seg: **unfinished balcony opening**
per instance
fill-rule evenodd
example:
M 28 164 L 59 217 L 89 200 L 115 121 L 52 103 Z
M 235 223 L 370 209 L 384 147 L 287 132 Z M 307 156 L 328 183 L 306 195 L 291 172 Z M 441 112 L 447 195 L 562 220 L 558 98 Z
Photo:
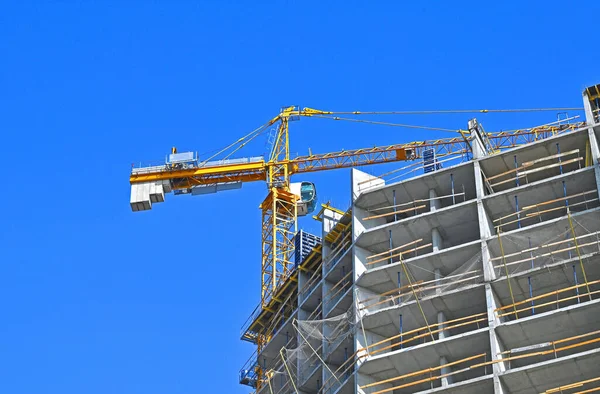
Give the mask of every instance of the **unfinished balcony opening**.
M 324 372 L 324 379 L 325 383 L 322 389 L 317 392 L 317 394 L 355 394 L 355 375 L 352 371 L 352 369 L 346 370 L 354 366 L 347 366 L 343 364 L 341 365 L 331 365 L 331 372 L 327 368 Z
M 352 243 L 352 234 L 351 211 L 349 210 L 342 216 L 337 221 L 325 237 L 324 258 L 324 273 L 327 274 L 344 258 L 349 259 L 348 253 L 350 252 Z
M 355 249 L 359 248 L 363 251 L 358 254 L 358 262 L 368 270 L 373 269 L 398 262 L 400 258 L 406 260 L 466 244 L 479 239 L 479 232 L 477 206 L 476 202 L 465 202 L 450 209 L 442 210 L 434 214 L 430 213 L 406 220 L 384 225 L 366 231 L 359 235 L 355 243 Z
M 484 206 L 490 218 L 495 233 L 510 231 L 526 227 L 567 215 L 568 212 L 575 213 L 590 210 L 600 206 L 594 168 L 588 167 L 567 175 L 561 176 L 540 184 L 527 186 L 507 192 L 495 194 L 483 199 Z
M 444 341 L 465 335 L 487 327 L 487 310 L 485 298 L 485 291 L 483 285 L 474 285 L 462 289 L 449 292 L 442 296 L 434 295 L 420 299 L 411 295 L 399 305 L 386 307 L 370 313 L 364 309 L 364 304 L 375 301 L 357 291 L 359 311 L 363 317 L 360 321 L 360 327 L 363 331 L 358 334 L 364 344 L 363 348 L 367 351 L 370 356 L 377 357 L 399 352 L 418 346 L 433 345 L 438 341 Z
M 588 135 L 586 129 L 570 132 L 570 133 L 547 139 L 536 144 L 515 149 L 505 153 L 486 158 L 480 161 L 481 174 L 486 194 L 493 194 L 512 189 L 553 177 L 563 175 L 580 169 L 586 165 L 586 155 L 590 156 Z
M 528 231 L 515 237 L 507 234 L 497 238 L 494 242 L 488 242 L 492 262 L 495 266 L 498 279 L 491 284 L 498 301 L 495 313 L 500 322 L 505 322 L 547 313 L 598 299 L 600 292 L 600 224 L 596 212 L 570 217 L 570 222 L 562 220 L 553 225 L 542 226 L 536 231 Z
M 480 341 L 473 341 L 467 346 L 456 346 L 451 353 L 445 353 L 448 349 L 437 349 L 440 351 L 429 354 L 421 354 L 422 358 L 396 359 L 390 357 L 380 360 L 372 360 L 363 364 L 359 370 L 363 381 L 368 383 L 360 385 L 360 389 L 366 394 L 403 393 L 412 393 L 431 390 L 438 388 L 450 389 L 453 385 L 483 377 L 492 373 L 492 367 L 489 362 L 491 355 L 486 336 L 482 335 Z M 448 346 L 452 346 L 452 342 L 448 342 Z
M 520 272 L 541 268 L 582 258 L 585 262 L 586 257 L 600 253 L 600 207 L 585 212 L 572 214 L 569 212 L 567 216 L 538 224 L 519 231 L 515 231 L 499 234 L 488 239 L 487 244 L 490 255 L 490 260 L 496 277 L 507 276 L 512 276 Z
M 579 353 L 574 355 L 560 356 L 554 359 L 529 365 L 524 367 L 513 367 L 499 374 L 499 378 L 505 388 L 508 392 L 555 393 L 584 393 L 595 392 L 597 384 L 586 384 L 587 380 L 598 378 L 599 374 L 598 366 L 600 362 L 600 350 L 596 349 Z
M 473 167 L 472 163 L 466 163 L 444 170 L 437 171 L 417 178 L 383 187 L 373 191 L 362 193 L 354 203 L 361 210 L 357 215 L 360 219 L 363 226 L 368 229 L 384 224 L 402 220 L 428 212 L 445 208 L 476 198 Z
M 320 248 L 309 255 L 306 260 L 306 264 L 302 267 L 299 273 L 298 294 L 299 304 L 302 305 L 306 302 L 312 302 L 314 305 L 315 298 L 320 298 L 320 287 L 322 279 L 322 261 L 320 252 Z
M 389 252 L 375 253 L 365 253 L 366 266 L 371 267 L 358 278 L 357 285 L 363 292 L 367 292 L 380 298 L 376 301 L 386 306 L 394 305 L 402 294 L 409 295 L 414 287 L 422 298 L 433 291 L 440 293 L 453 290 L 461 286 L 483 281 L 481 251 L 481 242 L 475 241 L 442 250 L 438 252 L 431 252 L 415 256 L 418 247 L 430 248 L 429 242 L 422 245 L 423 241 L 419 241 L 412 245 Z
M 502 362 L 507 370 L 516 369 L 553 360 L 561 360 L 559 359 L 595 350 L 600 350 L 600 330 L 593 330 L 581 334 L 564 336 L 556 335 L 549 341 L 540 341 L 533 336 L 527 345 L 517 348 L 508 349 L 500 353 L 500 358 L 495 362 Z
M 353 284 L 353 273 L 351 267 L 350 260 L 347 264 L 335 268 L 328 276 L 324 283 L 324 288 L 325 292 L 323 296 L 324 314 L 327 317 L 334 316 L 345 312 L 352 304 L 353 297 L 351 291 Z

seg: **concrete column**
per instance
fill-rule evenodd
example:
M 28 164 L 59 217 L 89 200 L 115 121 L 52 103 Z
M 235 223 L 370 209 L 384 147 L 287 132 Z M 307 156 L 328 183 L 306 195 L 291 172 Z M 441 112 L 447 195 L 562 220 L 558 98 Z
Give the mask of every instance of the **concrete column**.
M 366 173 L 356 169 L 352 169 L 351 174 L 351 189 L 352 211 L 352 226 L 353 230 L 352 239 L 352 243 L 367 228 L 373 227 L 386 223 L 385 217 L 368 221 L 363 221 L 363 217 L 372 216 L 367 211 L 357 207 L 354 203 L 358 197 L 362 192 L 376 187 L 385 185 L 385 181 L 383 179 L 375 177 Z
M 352 261 L 353 279 L 354 283 L 368 268 L 367 263 L 368 262 L 367 257 L 372 254 L 367 250 L 353 244 L 352 249 Z
M 305 288 L 310 279 L 310 277 L 312 273 L 307 273 L 300 270 L 298 270 L 298 303 L 301 304 L 304 299 L 304 296 L 307 295 L 310 290 L 309 288 Z M 299 291 L 302 290 L 304 291 Z
M 441 236 L 437 228 L 432 229 L 432 238 L 433 252 L 439 252 L 442 248 L 443 250 L 443 241 Z
M 481 241 L 481 256 L 483 269 L 484 281 L 488 282 L 492 281 L 496 279 L 496 272 L 493 265 L 489 251 L 489 249 L 486 241 Z
M 322 237 L 323 241 L 322 250 L 322 258 L 325 263 L 332 249 L 325 240 L 325 235 L 329 233 L 338 222 L 341 217 L 340 214 L 329 209 L 325 209 L 324 211 L 322 225 Z M 325 268 L 325 264 L 323 264 L 323 269 Z
M 481 243 L 482 265 L 483 265 L 484 281 L 496 280 L 496 276 L 492 264 L 490 260 L 490 256 L 486 241 L 485 240 L 492 236 L 494 232 L 493 223 L 488 214 L 482 201 L 482 199 L 485 195 L 485 193 L 481 171 L 480 165 L 479 161 L 474 163 L 476 193 L 477 199 L 477 204 L 478 220 Z
M 436 286 L 438 286 L 441 284 L 441 280 L 442 276 L 440 271 L 439 269 L 435 269 L 434 272 L 436 282 Z M 440 287 L 436 287 L 436 294 L 438 294 L 438 295 L 442 293 L 442 289 Z
M 477 160 L 474 164 L 476 195 L 477 199 L 481 199 L 485 196 L 485 192 L 483 178 L 483 174 L 481 169 L 480 164 Z
M 471 145 L 473 153 L 473 158 L 476 159 L 480 158 L 486 155 L 485 150 L 484 144 L 477 130 L 478 124 L 477 120 L 474 118 L 469 120 L 468 124 L 469 130 L 471 134 L 472 139 L 471 140 Z
M 441 383 L 442 387 L 445 387 L 452 384 L 453 382 L 453 378 L 452 376 L 449 376 L 441 378 Z M 441 375 L 444 375 L 452 372 L 450 367 L 445 367 L 441 368 Z M 442 366 L 446 364 L 448 364 L 446 357 L 440 357 L 440 366 Z
M 447 324 L 445 324 L 446 320 L 447 320 L 443 311 L 439 311 L 437 317 L 437 321 L 438 325 L 437 328 L 438 330 L 442 330 L 447 327 Z M 449 330 L 444 330 L 446 331 L 439 331 L 438 336 L 438 340 L 440 340 L 450 336 Z
M 504 394 L 508 393 L 508 391 L 504 389 L 504 387 L 498 376 L 499 375 L 494 375 L 493 378 L 494 390 L 494 394 Z
M 583 100 L 587 124 L 591 126 L 588 129 L 588 133 L 592 158 L 593 165 L 595 166 L 595 175 L 597 187 L 600 193 L 600 168 L 598 167 L 600 163 L 600 150 L 596 136 L 594 130 L 595 121 L 592 110 L 591 104 L 588 97 L 586 91 L 583 94 Z
M 591 104 L 588 95 L 587 97 L 587 92 L 584 91 L 583 95 L 583 99 L 584 109 L 586 117 L 586 121 L 588 125 L 593 125 L 596 123 L 594 117 Z
M 440 200 L 438 199 L 437 198 L 437 193 L 434 188 L 429 190 L 430 206 L 430 211 L 435 211 L 435 210 L 440 208 L 441 206 Z
M 491 350 L 491 358 L 494 360 L 502 358 L 501 352 L 502 353 L 504 349 L 500 341 L 500 340 L 496 334 L 495 328 L 491 328 L 489 331 Z M 493 364 L 493 370 L 494 374 L 498 374 L 504 372 L 506 369 L 506 362 L 499 362 Z
M 596 136 L 592 127 L 590 127 L 589 129 L 588 127 L 588 132 L 592 157 L 593 163 L 594 165 L 598 165 L 600 162 L 600 150 Z
M 488 331 L 490 340 L 491 358 L 494 360 L 501 358 L 500 353 L 504 351 L 504 349 L 495 331 L 495 327 L 502 322 L 496 317 L 494 310 L 500 306 L 500 305 L 489 283 L 485 284 L 487 310 L 489 331 Z M 492 367 L 495 375 L 506 370 L 506 366 L 505 362 L 494 363 Z M 502 392 L 502 391 L 497 391 L 495 387 L 495 393 Z M 501 390 L 501 386 L 497 387 Z M 496 380 L 495 383 L 496 388 Z
M 487 312 L 488 324 L 490 327 L 502 323 L 496 316 L 495 309 L 499 307 L 499 303 L 494 292 L 489 283 L 487 283 L 483 286 L 485 287 L 486 300 Z

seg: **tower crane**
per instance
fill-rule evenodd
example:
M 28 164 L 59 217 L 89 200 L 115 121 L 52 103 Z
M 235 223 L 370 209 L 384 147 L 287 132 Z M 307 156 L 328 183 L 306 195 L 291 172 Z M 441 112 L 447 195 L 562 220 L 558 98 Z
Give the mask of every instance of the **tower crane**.
M 433 149 L 438 157 L 453 155 L 469 155 L 477 152 L 490 153 L 503 149 L 517 146 L 580 127 L 585 123 L 565 123 L 557 122 L 535 128 L 492 133 L 486 133 L 474 119 L 469 124 L 469 130 L 456 130 L 456 136 L 448 138 L 317 154 L 290 158 L 289 122 L 305 117 L 319 117 L 337 120 L 354 120 L 342 116 L 432 113 L 436 111 L 406 112 L 333 112 L 291 106 L 282 108 L 279 114 L 261 126 L 202 162 L 194 152 L 178 153 L 174 147 L 163 164 L 152 166 L 133 168 L 130 175 L 131 193 L 130 204 L 133 211 L 150 210 L 153 204 L 163 202 L 167 193 L 199 195 L 241 188 L 243 183 L 260 181 L 266 182 L 267 196 L 260 205 L 262 222 L 261 308 L 266 308 L 278 289 L 292 273 L 295 267 L 292 257 L 294 250 L 294 237 L 297 231 L 297 218 L 311 213 L 315 208 L 317 196 L 315 185 L 309 182 L 290 183 L 292 175 L 367 165 L 422 159 L 424 150 Z M 267 130 L 271 131 L 272 148 L 266 157 L 230 158 L 238 151 Z M 494 112 L 490 110 L 455 111 L 456 112 Z M 259 349 L 266 339 L 256 338 Z M 564 107 L 538 110 L 565 110 Z M 437 111 L 443 114 L 452 111 Z M 387 124 L 382 122 L 370 122 L 377 124 Z

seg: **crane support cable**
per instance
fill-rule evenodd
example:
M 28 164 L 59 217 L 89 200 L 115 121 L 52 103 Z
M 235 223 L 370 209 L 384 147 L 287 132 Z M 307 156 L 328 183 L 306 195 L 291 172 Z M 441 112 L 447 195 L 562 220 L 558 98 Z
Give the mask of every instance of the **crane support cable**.
M 458 133 L 464 132 L 461 130 L 442 128 L 435 127 L 414 125 L 385 122 L 367 120 L 359 119 L 335 117 L 319 115 L 313 115 L 312 117 L 335 120 L 347 121 L 352 122 L 361 123 L 365 123 L 379 125 L 407 128 L 422 129 L 428 130 L 449 132 Z
M 509 133 L 525 131 L 530 131 L 539 128 L 549 127 L 555 125 L 560 126 L 562 122 L 566 122 L 580 118 L 579 114 L 571 117 L 544 124 L 531 127 L 523 128 L 519 129 L 515 129 L 496 131 L 486 132 L 487 135 L 494 134 Z
M 241 146 L 234 150 L 234 152 L 246 144 L 243 142 L 248 139 L 252 139 L 266 130 L 266 128 L 273 124 L 271 121 L 260 126 L 244 136 L 235 141 L 211 156 L 200 163 L 200 167 L 205 164 L 222 153 L 233 147 L 237 144 L 242 144 Z
M 244 142 L 243 142 L 223 158 L 223 159 L 227 159 L 236 152 L 245 146 L 257 137 L 261 135 L 269 126 L 270 125 L 266 124 L 260 130 L 258 129 L 254 131 L 258 131 L 257 132 L 249 138 Z
M 411 115 L 434 114 L 449 114 L 472 113 L 499 113 L 522 112 L 562 111 L 579 111 L 584 109 L 581 107 L 552 107 L 548 108 L 537 108 L 515 109 L 475 109 L 453 110 L 429 110 L 395 111 L 325 111 L 308 108 L 304 108 L 299 115 L 307 116 L 322 115 Z

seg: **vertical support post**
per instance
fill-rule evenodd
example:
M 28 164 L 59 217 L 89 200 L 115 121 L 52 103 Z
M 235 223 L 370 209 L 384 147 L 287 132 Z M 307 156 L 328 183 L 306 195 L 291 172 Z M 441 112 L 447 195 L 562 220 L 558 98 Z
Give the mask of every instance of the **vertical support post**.
M 400 342 L 400 346 L 401 350 L 403 347 L 403 343 L 402 345 L 403 339 L 403 318 L 401 313 L 399 316 L 399 324 Z
M 582 273 L 588 296 L 589 296 L 590 301 L 592 300 L 592 296 L 590 290 L 588 282 L 587 277 L 579 249 L 579 247 L 574 227 L 572 221 L 570 211 L 567 207 L 567 212 L 572 235 L 576 251 L 578 255 L 579 259 L 580 266 Z
M 515 202 L 516 206 L 517 220 L 518 228 L 521 228 L 520 216 L 518 200 L 518 196 L 516 194 L 515 196 Z
M 501 234 L 499 228 L 497 235 L 498 242 L 499 244 L 502 257 L 502 261 L 504 266 L 509 293 L 510 293 L 511 297 L 512 304 L 516 320 L 517 318 L 518 320 L 518 314 L 517 309 L 515 303 L 514 295 L 512 289 L 511 281 L 510 280 L 510 276 L 506 262 L 506 258 L 504 252 Z
M 395 212 L 397 211 L 396 204 L 396 197 L 395 188 L 393 191 L 393 204 L 394 208 L 393 208 Z M 394 213 L 394 221 L 397 221 L 397 215 L 398 214 Z
M 390 255 L 389 264 L 392 264 L 393 256 L 392 248 L 393 250 L 392 234 L 392 230 L 389 230 L 389 245 Z
M 533 298 L 532 287 L 531 278 L 532 277 L 528 276 L 529 294 L 530 298 Z M 532 307 L 532 315 L 536 314 L 535 313 L 534 302 L 532 299 L 531 303 Z
M 560 165 L 559 166 L 560 174 L 562 175 L 563 173 L 562 160 L 560 155 L 558 158 L 558 160 Z M 557 154 L 561 155 L 560 154 L 560 148 L 559 143 L 556 143 L 557 150 Z
M 575 265 L 572 266 L 573 270 L 575 286 L 578 286 L 578 282 L 577 278 L 576 269 Z M 580 303 L 579 292 L 579 287 L 576 287 L 577 302 Z
M 565 206 L 568 207 L 568 199 L 566 199 L 567 195 L 566 184 L 564 180 L 562 182 L 564 195 L 565 199 Z
M 398 300 L 398 304 L 400 304 L 402 300 L 401 293 L 402 293 L 401 286 L 401 272 L 399 271 L 397 272 L 398 284 L 398 294 L 399 292 Z
M 319 296 L 318 300 L 318 304 L 317 309 L 321 308 L 320 309 L 320 313 L 322 314 L 323 310 L 323 305 L 322 300 Z
M 514 155 L 515 172 L 515 179 L 517 188 L 519 186 L 520 186 L 519 182 L 518 165 L 517 157 L 518 156 Z
M 573 250 L 569 249 L 568 254 L 570 260 L 572 257 L 572 251 Z M 570 239 L 570 237 L 568 233 L 567 233 L 566 232 L 565 236 L 566 239 Z M 567 245 L 568 248 L 570 248 L 572 243 L 568 242 Z M 570 227 L 566 227 L 565 230 L 568 232 L 569 228 Z
M 455 195 L 454 180 L 452 172 L 450 175 L 451 182 L 451 186 L 452 196 L 453 206 L 456 202 L 455 199 Z
M 344 363 L 342 364 L 345 364 L 348 359 L 348 349 L 346 346 L 344 349 Z M 345 380 L 349 375 L 350 371 L 346 368 L 347 369 L 345 375 Z
M 529 294 L 530 298 L 533 298 L 532 285 L 530 276 L 528 276 Z M 533 253 L 534 252 L 530 251 L 531 263 L 531 269 L 535 268 L 534 267 L 534 264 Z M 532 315 L 535 314 L 534 301 L 534 300 L 531 301 L 532 311 Z M 531 249 L 532 245 L 531 244 L 531 240 L 529 236 L 528 240 L 529 244 L 529 248 Z

